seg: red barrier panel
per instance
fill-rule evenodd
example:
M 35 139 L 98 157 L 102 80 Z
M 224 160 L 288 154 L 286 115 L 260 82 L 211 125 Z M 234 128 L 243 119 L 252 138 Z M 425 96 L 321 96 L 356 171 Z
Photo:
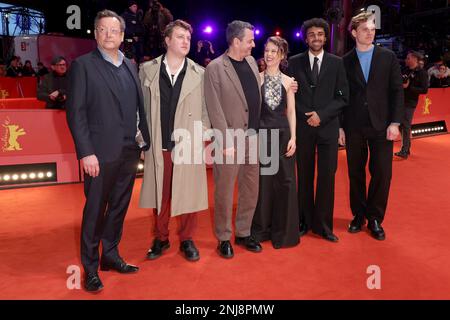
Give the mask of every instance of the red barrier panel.
M 1 136 L 0 134 L 2 144 L 1 148 L 0 157 L 8 156 L 44 154 L 75 153 L 74 145 L 67 124 L 65 111 L 57 110 L 1 110 L 0 112 Z
M 0 165 L 10 165 L 54 162 L 57 164 L 58 178 L 57 182 L 74 182 L 79 181 L 79 175 L 78 162 L 73 141 L 67 125 L 65 111 L 57 110 L 8 110 L 4 109 L 0 111 Z
M 6 77 L 0 77 L 0 99 L 19 98 L 32 98 L 37 96 L 37 77 L 22 77 L 18 78 Z
M 419 101 L 415 112 L 413 120 L 413 124 L 415 124 L 445 120 L 447 121 L 447 125 L 450 126 L 450 88 L 430 88 L 427 94 L 419 96 Z
M 46 101 L 41 101 L 36 98 L 16 98 L 12 99 L 0 99 L 0 109 L 45 109 L 46 105 Z

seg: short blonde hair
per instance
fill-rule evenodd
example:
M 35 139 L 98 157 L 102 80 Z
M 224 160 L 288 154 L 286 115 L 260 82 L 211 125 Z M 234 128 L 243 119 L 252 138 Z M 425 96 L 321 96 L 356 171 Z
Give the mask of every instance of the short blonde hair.
M 359 25 L 368 21 L 369 20 L 375 20 L 375 17 L 373 13 L 374 12 L 364 11 L 353 17 L 352 18 L 348 29 L 351 34 L 352 30 L 356 30 Z

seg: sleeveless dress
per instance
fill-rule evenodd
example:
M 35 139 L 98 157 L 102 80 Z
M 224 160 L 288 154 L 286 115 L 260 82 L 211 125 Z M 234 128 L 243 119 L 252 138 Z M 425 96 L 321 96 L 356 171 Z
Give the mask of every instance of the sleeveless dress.
M 266 96 L 265 85 L 262 86 L 262 101 L 259 138 L 260 142 L 260 174 L 258 202 L 252 222 L 252 236 L 258 241 L 264 241 L 271 240 L 274 248 L 289 247 L 297 245 L 299 241 L 299 233 L 298 229 L 299 221 L 295 168 L 295 155 L 286 158 L 285 154 L 290 137 L 289 123 L 286 115 L 287 103 L 287 92 L 281 82 L 281 95 L 272 100 L 270 94 Z M 264 163 L 270 153 L 273 144 L 279 154 L 276 160 L 272 160 L 268 163 Z M 276 168 L 277 160 L 279 165 L 277 170 L 270 170 L 263 173 L 264 169 L 271 167 Z M 274 107 L 274 101 L 279 103 Z M 269 106 L 266 100 L 271 103 Z

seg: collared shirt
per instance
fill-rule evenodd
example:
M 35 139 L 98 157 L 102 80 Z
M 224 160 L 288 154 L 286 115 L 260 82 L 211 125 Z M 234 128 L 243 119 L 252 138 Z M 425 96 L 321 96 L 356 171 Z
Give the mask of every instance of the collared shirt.
M 115 66 L 118 67 L 120 67 L 123 62 L 124 58 L 124 54 L 119 50 L 118 51 L 118 61 L 119 62 L 115 63 L 114 62 L 108 54 L 98 46 L 99 47 L 97 47 L 103 58 L 105 60 L 109 62 Z
M 324 54 L 324 50 L 322 50 L 320 54 L 316 56 L 314 55 L 312 54 L 310 50 L 308 50 L 309 61 L 310 61 L 311 70 L 313 69 L 314 59 L 316 57 L 319 59 L 318 62 L 318 68 L 320 74 L 320 70 L 323 59 Z
M 175 116 L 185 76 L 187 71 L 188 63 L 186 58 L 181 68 L 172 78 L 165 62 L 164 64 L 165 59 L 163 59 L 163 63 L 161 63 L 160 70 L 159 89 L 160 87 L 160 117 L 162 141 L 162 149 L 165 150 L 171 151 L 175 145 L 171 138 L 174 131 Z
M 183 69 L 185 65 L 185 62 L 182 63 L 177 71 L 173 74 L 170 69 L 167 61 L 167 57 L 165 55 L 164 58 L 163 62 L 165 66 L 166 71 L 170 78 L 172 86 L 174 86 L 179 75 Z M 185 60 L 186 62 L 186 57 Z

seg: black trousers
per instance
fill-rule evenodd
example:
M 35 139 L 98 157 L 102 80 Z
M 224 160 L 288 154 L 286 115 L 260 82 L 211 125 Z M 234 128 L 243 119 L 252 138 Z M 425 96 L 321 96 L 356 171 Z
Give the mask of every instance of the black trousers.
M 410 152 L 411 144 L 411 130 L 412 122 L 415 110 L 415 108 L 406 107 L 405 110 L 405 116 L 403 121 L 401 125 L 402 133 L 402 146 L 401 150 L 408 153 Z
M 100 163 L 100 169 L 99 176 L 93 178 L 85 173 L 84 188 L 86 201 L 83 213 L 81 236 L 81 261 L 86 272 L 96 272 L 99 264 L 99 244 L 102 243 L 102 259 L 114 260 L 119 257 L 118 247 L 122 234 L 123 224 L 131 197 L 136 174 L 140 151 L 137 146 L 133 145 L 124 147 L 120 156 L 116 161 L 107 163 Z
M 383 222 L 387 205 L 392 174 L 392 165 L 393 141 L 386 140 L 386 130 L 377 131 L 373 128 L 366 127 L 359 130 L 355 130 L 346 132 L 346 146 L 348 170 L 350 185 L 350 205 L 353 216 L 359 215 L 364 216 L 370 221 L 376 219 L 379 223 Z M 369 170 L 371 178 L 369 183 L 368 192 L 366 186 L 366 166 L 369 158 Z
M 334 194 L 335 188 L 335 175 L 337 168 L 338 136 L 337 129 L 335 134 L 324 136 L 319 128 L 309 127 L 297 132 L 297 140 L 298 144 L 297 151 L 298 185 L 299 213 L 299 218 L 301 223 L 305 223 L 314 232 L 319 234 L 326 233 L 332 233 L 333 229 Z M 317 178 L 316 191 L 314 196 L 314 185 L 316 162 L 316 149 L 317 151 Z

